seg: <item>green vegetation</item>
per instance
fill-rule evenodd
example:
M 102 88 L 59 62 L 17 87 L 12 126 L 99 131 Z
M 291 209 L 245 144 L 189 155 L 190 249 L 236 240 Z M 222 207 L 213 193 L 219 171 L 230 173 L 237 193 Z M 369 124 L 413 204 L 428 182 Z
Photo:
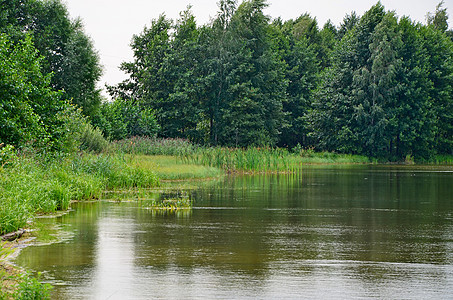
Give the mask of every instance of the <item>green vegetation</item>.
M 153 110 L 159 127 L 158 136 L 168 138 L 183 138 L 202 145 L 242 148 L 252 147 L 294 147 L 298 144 L 305 148 L 331 152 L 363 155 L 383 161 L 405 161 L 408 156 L 416 160 L 432 160 L 434 155 L 453 154 L 453 31 L 448 30 L 448 17 L 442 1 L 437 7 L 435 12 L 428 15 L 427 25 L 416 23 L 406 17 L 398 17 L 378 2 L 361 17 L 354 13 L 347 15 L 338 28 L 328 21 L 321 29 L 315 18 L 306 13 L 293 20 L 271 19 L 263 12 L 267 5 L 266 0 L 245 0 L 239 5 L 235 0 L 221 0 L 217 16 L 210 24 L 199 26 L 188 8 L 175 22 L 162 15 L 133 38 L 134 60 L 120 67 L 131 76 L 127 80 L 109 88 L 112 97 L 139 107 Z
M 55 156 L 47 161 L 34 156 L 18 157 L 9 166 L 0 169 L 0 235 L 26 226 L 28 220 L 35 214 L 50 213 L 59 210 L 67 210 L 72 200 L 79 200 L 98 199 L 105 189 L 118 189 L 140 187 L 154 187 L 159 185 L 158 176 L 151 170 L 129 161 L 124 156 L 96 155 L 90 155 L 86 154 L 60 158 Z
M 186 140 L 182 139 L 163 139 L 159 138 L 137 137 L 132 137 L 132 138 L 115 141 L 112 143 L 109 151 L 113 153 L 124 153 L 138 155 L 157 155 L 176 156 L 192 154 L 196 151 L 198 147 Z
M 53 91 L 60 91 L 60 98 L 69 100 L 80 108 L 85 116 L 94 116 L 101 102 L 100 90 L 96 86 L 102 74 L 102 70 L 97 53 L 90 38 L 84 32 L 83 25 L 80 19 L 71 19 L 63 1 L 57 0 L 9 0 L 1 2 L 0 27 L 0 33 L 5 34 L 13 45 L 20 45 L 24 41 L 31 40 L 26 46 L 30 49 L 28 57 L 24 57 L 21 67 L 27 68 L 31 66 L 35 69 L 35 64 L 30 62 L 34 56 L 40 57 L 40 65 L 41 73 L 47 76 Z M 60 109 L 49 104 L 45 109 Z M 31 88 L 30 95 L 38 96 Z M 4 97 L 2 93 L 2 100 L 8 100 Z M 38 84 L 39 78 L 35 78 Z M 0 72 L 5 70 L 2 67 Z M 36 50 L 36 54 L 31 53 Z M 4 62 L 3 57 L 0 62 Z
M 245 149 L 237 148 L 218 148 L 200 148 L 195 154 L 182 156 L 183 161 L 220 168 L 230 172 L 244 172 L 248 173 L 265 172 L 296 172 L 300 170 L 304 164 L 318 164 L 341 163 L 370 163 L 369 159 L 363 156 L 329 153 L 328 152 L 316 153 L 311 150 L 302 150 L 294 152 L 290 152 L 286 149 L 278 148 L 249 148 Z
M 20 274 L 11 269 L 12 268 L 2 263 L 1 261 L 13 251 L 11 249 L 5 246 L 5 243 L 0 243 L 0 282 L 2 283 L 2 288 L 0 291 L 0 299 L 49 299 L 50 295 L 49 293 L 52 287 L 48 284 L 43 284 L 39 282 L 39 278 L 37 279 L 31 276 L 27 273 Z
M 26 226 L 32 216 L 68 209 L 72 200 L 98 199 L 105 190 L 144 189 L 158 186 L 162 180 L 198 179 L 216 177 L 225 172 L 295 172 L 307 163 L 367 163 L 371 161 L 428 162 L 439 164 L 453 164 L 453 32 L 448 30 L 448 17 L 442 1 L 428 17 L 426 25 L 415 23 L 407 17 L 399 18 L 378 3 L 362 16 L 347 15 L 339 28 L 328 22 L 319 29 L 316 19 L 306 13 L 293 20 L 272 19 L 263 13 L 267 5 L 266 0 L 245 0 L 239 6 L 235 0 L 220 0 L 218 14 L 209 25 L 197 26 L 189 7 L 175 23 L 162 15 L 133 38 L 134 61 L 120 66 L 131 78 L 108 89 L 114 101 L 102 103 L 97 83 L 101 75 L 99 58 L 79 19 L 72 20 L 61 0 L 13 0 L 2 2 L 0 17 L 0 235 Z M 190 207 L 192 203 L 184 197 L 156 198 L 150 200 L 149 207 L 171 210 Z M 16 298 L 45 297 L 47 290 L 28 277 L 23 277 Z
M 220 176 L 224 174 L 219 166 L 214 166 L 202 165 L 182 159 L 182 157 L 172 156 L 153 156 L 139 155 L 137 156 L 132 156 L 131 161 L 143 168 L 153 170 L 159 179 L 166 180 L 177 180 L 200 179 L 212 178 Z

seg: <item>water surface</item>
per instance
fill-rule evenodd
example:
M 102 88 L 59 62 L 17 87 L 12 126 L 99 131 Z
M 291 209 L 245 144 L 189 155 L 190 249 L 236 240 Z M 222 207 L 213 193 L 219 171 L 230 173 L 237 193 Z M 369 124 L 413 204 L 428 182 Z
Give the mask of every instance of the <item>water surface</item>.
M 169 214 L 157 213 L 147 209 L 138 201 L 78 204 L 73 207 L 74 211 L 57 219 L 46 221 L 55 223 L 67 237 L 60 243 L 25 248 L 16 261 L 20 266 L 43 273 L 44 279 L 56 286 L 52 296 L 56 299 L 260 299 L 339 299 L 362 298 L 413 299 L 453 299 L 453 168 L 352 166 L 338 167 L 311 167 L 296 175 L 269 175 L 229 177 L 186 192 L 195 203 L 192 211 Z

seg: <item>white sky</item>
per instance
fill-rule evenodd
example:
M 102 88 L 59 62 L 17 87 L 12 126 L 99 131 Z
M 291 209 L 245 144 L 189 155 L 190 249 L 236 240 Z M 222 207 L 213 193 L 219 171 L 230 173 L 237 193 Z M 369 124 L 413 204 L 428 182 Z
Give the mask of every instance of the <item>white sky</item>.
M 217 0 L 83 0 L 65 0 L 72 18 L 81 17 L 85 26 L 85 31 L 93 40 L 96 48 L 99 52 L 104 71 L 104 75 L 100 83 L 103 87 L 106 83 L 112 85 L 121 82 L 127 76 L 117 68 L 123 61 L 132 61 L 132 51 L 130 47 L 130 42 L 133 35 L 141 33 L 145 25 L 149 26 L 151 21 L 163 13 L 171 19 L 176 19 L 181 11 L 185 10 L 188 4 L 192 4 L 192 10 L 199 25 L 208 23 L 217 13 Z M 336 26 L 341 23 L 345 15 L 354 11 L 360 16 L 378 1 L 376 0 L 268 0 L 269 7 L 264 12 L 273 18 L 280 17 L 284 20 L 296 18 L 306 12 L 317 18 L 320 28 L 329 18 Z M 427 12 L 434 12 L 439 0 L 380 0 L 387 10 L 394 10 L 398 16 L 410 16 L 412 20 L 425 23 Z M 450 29 L 453 24 L 453 0 L 445 0 L 443 5 L 448 9 Z

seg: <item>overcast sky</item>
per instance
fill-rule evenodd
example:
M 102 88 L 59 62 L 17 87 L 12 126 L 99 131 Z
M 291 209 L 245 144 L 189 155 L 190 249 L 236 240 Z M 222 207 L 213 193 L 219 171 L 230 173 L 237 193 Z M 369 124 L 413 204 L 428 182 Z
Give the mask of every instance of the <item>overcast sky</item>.
M 104 71 L 104 75 L 100 83 L 103 87 L 106 83 L 113 85 L 125 79 L 126 75 L 118 69 L 121 62 L 132 60 L 132 51 L 130 47 L 130 42 L 133 35 L 141 32 L 145 26 L 150 25 L 151 21 L 163 13 L 169 18 L 176 19 L 181 11 L 185 10 L 188 4 L 192 4 L 192 10 L 199 25 L 206 24 L 216 15 L 218 0 L 85 0 L 65 0 L 72 18 L 81 17 L 85 26 L 85 31 L 93 40 L 96 48 L 99 52 Z M 341 23 L 345 15 L 353 11 L 361 15 L 373 5 L 377 3 L 377 0 L 268 0 L 269 7 L 264 12 L 273 18 L 280 17 L 284 20 L 295 18 L 306 12 L 317 18 L 320 28 L 329 18 L 336 26 Z M 387 10 L 394 10 L 398 16 L 410 16 L 414 20 L 425 23 L 427 12 L 434 12 L 436 6 L 441 0 L 380 0 Z M 453 22 L 453 0 L 445 0 L 444 2 L 450 16 L 450 29 Z

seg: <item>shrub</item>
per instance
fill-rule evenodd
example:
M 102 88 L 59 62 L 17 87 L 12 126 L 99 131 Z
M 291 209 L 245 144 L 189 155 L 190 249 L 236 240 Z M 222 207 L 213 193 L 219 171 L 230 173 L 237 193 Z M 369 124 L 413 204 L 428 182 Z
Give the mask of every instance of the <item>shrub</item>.
M 38 275 L 38 279 L 33 277 L 27 273 L 18 276 L 19 284 L 18 282 L 18 287 L 14 296 L 14 298 L 19 300 L 50 299 L 50 290 L 52 289 L 51 285 L 47 284 L 43 284 L 39 282 L 39 273 Z
M 98 128 L 94 128 L 89 122 L 83 125 L 81 134 L 80 139 L 80 149 L 83 150 L 90 151 L 96 153 L 100 153 L 106 150 L 109 145 L 107 141 L 104 137 L 102 133 Z

